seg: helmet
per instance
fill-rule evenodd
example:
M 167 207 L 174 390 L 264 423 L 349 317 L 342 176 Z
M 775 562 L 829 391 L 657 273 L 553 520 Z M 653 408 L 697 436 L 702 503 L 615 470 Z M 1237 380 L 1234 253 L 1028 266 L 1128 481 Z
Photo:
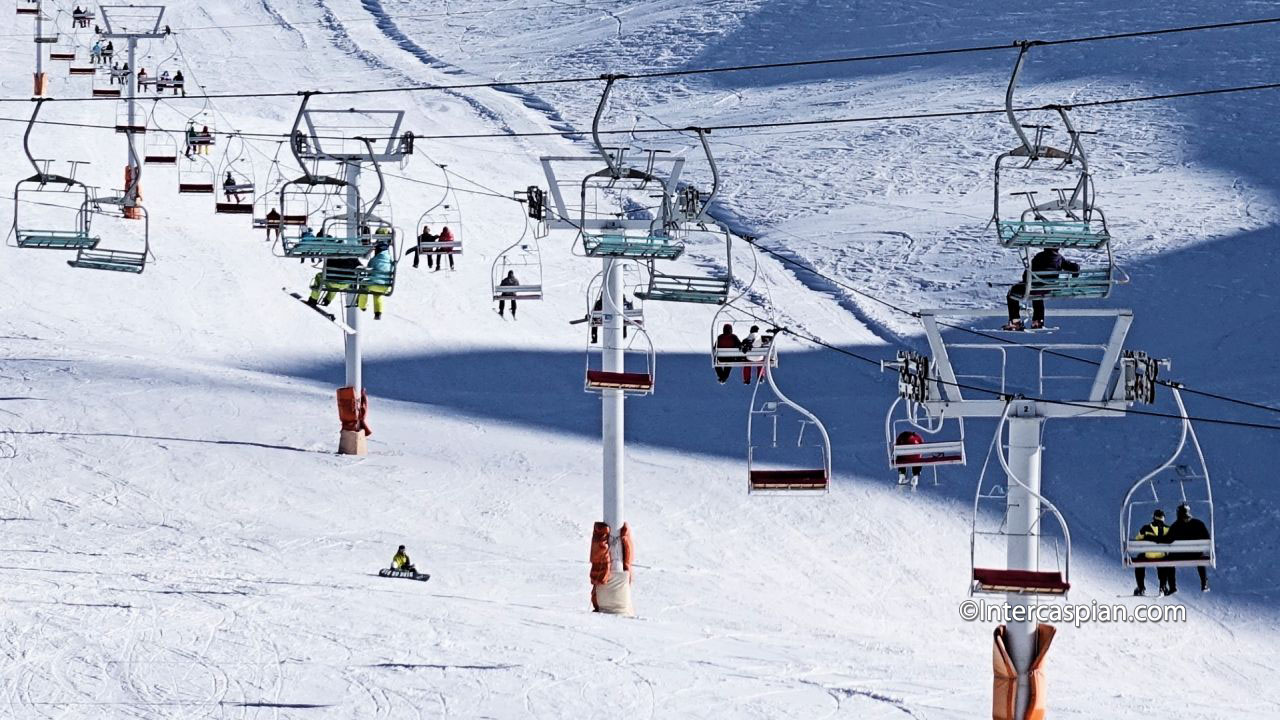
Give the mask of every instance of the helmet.
M 1164 521 L 1165 515 L 1162 509 L 1157 508 L 1153 513 L 1153 520 L 1159 520 Z
M 403 545 L 401 545 L 398 547 L 398 551 L 402 552 L 405 550 L 405 546 Z

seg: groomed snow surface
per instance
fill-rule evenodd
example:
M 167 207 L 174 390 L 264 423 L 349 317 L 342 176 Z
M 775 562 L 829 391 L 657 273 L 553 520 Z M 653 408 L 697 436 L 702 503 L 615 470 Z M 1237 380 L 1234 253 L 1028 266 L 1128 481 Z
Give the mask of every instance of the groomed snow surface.
M 627 517 L 636 539 L 635 620 L 590 613 L 587 538 L 600 512 L 599 400 L 582 392 L 584 292 L 598 264 L 571 256 L 569 232 L 543 240 L 546 300 L 520 304 L 519 321 L 499 318 L 488 301 L 490 263 L 523 229 L 520 207 L 496 196 L 544 182 L 536 156 L 587 151 L 569 138 L 428 140 L 389 183 L 395 223 L 407 229 L 439 198 L 444 163 L 462 192 L 465 250 L 454 273 L 404 269 L 381 322 L 365 316 L 365 378 L 372 400 L 369 457 L 338 457 L 334 388 L 343 383 L 341 332 L 279 291 L 306 288 L 311 268 L 276 258 L 243 216 L 214 216 L 207 196 L 178 196 L 174 169 L 143 169 L 156 260 L 141 277 L 69 269 L 64 252 L 3 250 L 9 292 L 0 312 L 3 437 L 14 456 L 0 461 L 0 716 L 16 718 L 975 718 L 986 714 L 991 694 L 991 625 L 958 619 L 969 575 L 969 504 L 994 423 L 970 423 L 970 463 L 910 496 L 895 490 L 880 438 L 894 378 L 847 356 L 786 340 L 777 382 L 824 420 L 834 442 L 835 487 L 823 498 L 748 497 L 745 491 L 746 386 L 715 383 L 707 354 L 712 308 L 649 303 L 645 321 L 659 349 L 656 395 L 628 403 Z M 1211 7 L 1195 2 L 967 4 L 750 1 L 553 3 L 317 0 L 170 4 L 167 17 L 192 68 L 189 91 L 285 90 L 577 75 L 964 45 L 1275 15 L 1277 2 Z M 1136 310 L 1130 346 L 1175 360 L 1171 375 L 1201 389 L 1278 405 L 1276 357 L 1274 93 L 1082 110 L 1098 182 L 1121 260 L 1135 280 L 1105 305 Z M 1015 141 L 999 116 L 713 135 L 727 184 L 718 217 L 842 281 L 904 307 L 998 306 L 1017 261 L 988 231 L 991 160 Z M 1201 424 L 1200 434 L 1214 474 L 1220 562 L 1203 597 L 1186 569 L 1175 601 L 1188 606 L 1187 623 L 1062 626 L 1047 661 L 1050 718 L 1280 718 L 1276 549 L 1280 542 L 1275 432 Z M 706 124 L 995 107 L 1014 56 L 1006 54 L 622 84 L 605 123 L 611 127 Z M 1044 490 L 1065 512 L 1074 536 L 1071 602 L 1131 603 L 1132 575 L 1119 566 L 1116 526 L 1123 494 L 1177 439 L 1171 420 L 1135 418 L 1047 425 Z M 1025 77 L 1026 103 L 1085 100 L 1274 80 L 1274 27 L 1036 50 Z M 875 359 L 923 344 L 913 319 L 776 261 L 740 252 L 736 269 L 760 268 L 753 296 L 792 327 Z M 317 107 L 400 107 L 418 135 L 586 128 L 598 86 L 317 98 Z M 109 130 L 43 126 L 32 135 L 35 156 L 90 160 L 81 174 L 102 186 L 120 185 L 125 139 Z M 294 99 L 159 103 L 167 128 L 195 113 L 221 131 L 285 133 L 297 107 Z M 1 44 L 0 96 L 27 96 L 32 44 L 12 35 Z M 1276 414 L 1188 395 L 1194 415 L 1276 424 Z M 111 103 L 49 104 L 42 119 L 111 125 Z M 0 122 L 7 186 L 30 174 L 21 157 L 22 123 Z M 424 584 L 376 576 L 401 542 L 432 579 Z M 51 65 L 53 96 L 87 96 L 89 83 Z M 692 136 L 661 141 L 688 156 L 691 179 L 707 179 Z M 269 141 L 250 150 L 259 183 L 277 150 Z M 145 68 L 175 52 L 157 43 Z M 709 246 L 692 253 L 694 262 L 718 262 Z M 4 117 L 23 117 L 30 107 L 9 103 Z

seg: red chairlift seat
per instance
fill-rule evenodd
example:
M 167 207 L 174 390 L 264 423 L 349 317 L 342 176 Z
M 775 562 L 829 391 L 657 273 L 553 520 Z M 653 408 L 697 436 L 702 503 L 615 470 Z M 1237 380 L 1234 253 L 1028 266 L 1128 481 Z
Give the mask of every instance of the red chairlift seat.
M 213 182 L 179 182 L 178 190 L 180 194 L 213 194 L 214 190 Z
M 1003 593 L 1057 595 L 1064 595 L 1069 591 L 1070 585 L 1058 571 L 1042 571 L 1012 570 L 985 568 L 974 568 L 972 572 L 973 584 L 973 593 Z
M 69 75 L 76 76 L 89 76 L 96 75 L 97 71 L 97 66 L 73 66 L 68 69 Z
M 218 214 L 252 214 L 254 207 L 252 203 L 222 202 L 215 202 L 215 212 Z
M 618 389 L 638 391 L 647 391 L 652 389 L 653 385 L 652 375 L 645 373 L 623 372 L 610 372 L 599 370 L 588 370 L 586 376 L 586 386 L 590 389 Z
M 765 470 L 752 469 L 749 473 L 749 478 L 752 490 L 827 490 L 829 483 L 829 477 L 824 468 L 810 469 Z
M 92 88 L 92 97 L 114 97 L 116 98 L 121 97 L 121 90 L 118 88 Z

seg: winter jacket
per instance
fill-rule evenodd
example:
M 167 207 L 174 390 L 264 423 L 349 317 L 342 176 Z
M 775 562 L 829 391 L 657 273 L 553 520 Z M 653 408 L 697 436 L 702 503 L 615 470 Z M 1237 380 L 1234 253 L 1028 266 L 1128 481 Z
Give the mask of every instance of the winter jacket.
M 393 266 L 392 260 L 390 255 L 386 250 L 375 254 L 370 260 L 368 266 L 373 273 L 384 274 L 388 275 L 392 272 Z
M 1170 528 L 1161 522 L 1161 523 L 1152 522 L 1142 526 L 1134 539 L 1138 541 L 1155 542 L 1168 542 L 1167 538 L 1170 532 Z M 1160 559 L 1165 557 L 1165 553 L 1152 552 L 1148 552 L 1143 554 L 1144 559 Z
M 742 342 L 741 349 L 745 352 L 752 350 L 760 340 L 759 334 L 755 332 L 751 332 Z
M 453 234 L 450 230 L 446 227 L 442 229 L 439 237 L 439 241 L 443 243 L 451 243 L 456 241 Z
M 1077 273 L 1081 270 L 1079 264 L 1066 259 L 1055 249 L 1050 248 L 1041 251 L 1032 258 L 1031 265 L 1031 270 L 1035 273 L 1066 272 Z
M 517 286 L 520 284 L 517 278 L 513 275 L 508 275 L 501 280 L 499 284 L 501 286 Z
M 718 337 L 716 343 L 717 348 L 742 348 L 742 343 L 735 333 L 729 333 L 721 333 Z
M 1197 518 L 1179 518 L 1169 527 L 1167 535 L 1160 541 L 1168 543 L 1191 540 L 1210 540 L 1211 536 L 1205 524 Z M 1169 553 L 1170 560 L 1181 560 L 1208 559 L 1208 555 L 1204 553 L 1193 552 Z
M 405 552 L 398 551 L 393 558 L 392 563 L 392 568 L 398 570 L 402 569 L 412 564 L 409 557 Z

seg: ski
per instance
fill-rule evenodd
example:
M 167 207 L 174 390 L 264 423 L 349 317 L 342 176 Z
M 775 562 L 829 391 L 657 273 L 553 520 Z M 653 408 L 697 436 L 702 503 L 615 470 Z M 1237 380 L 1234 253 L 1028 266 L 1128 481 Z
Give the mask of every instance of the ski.
M 302 303 L 305 306 L 316 312 L 343 330 L 343 332 L 349 335 L 355 334 L 355 330 L 351 327 L 334 313 L 328 311 L 317 305 L 311 305 L 306 298 L 297 292 L 291 291 L 287 288 L 282 288 L 283 292 Z
M 396 570 L 388 568 L 379 569 L 378 575 L 382 577 L 401 578 L 410 579 L 420 581 L 426 581 L 430 579 L 430 574 L 426 573 L 420 573 L 413 571 Z
M 1059 329 L 1058 327 L 1047 327 L 1035 329 L 1027 327 L 1022 330 L 1008 330 L 1003 328 L 977 328 L 978 332 L 997 333 L 1020 334 L 1050 334 Z

